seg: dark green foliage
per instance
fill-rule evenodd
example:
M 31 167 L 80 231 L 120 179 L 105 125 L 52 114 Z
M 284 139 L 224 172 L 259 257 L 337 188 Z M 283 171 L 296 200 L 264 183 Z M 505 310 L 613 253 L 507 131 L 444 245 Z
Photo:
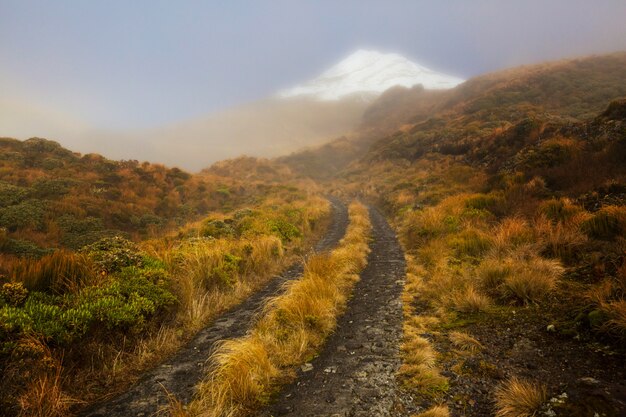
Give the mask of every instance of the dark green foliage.
M 583 231 L 590 237 L 603 240 L 611 240 L 623 234 L 626 230 L 626 209 L 614 207 L 608 207 L 602 209 L 594 214 L 591 218 L 585 221 L 581 226 Z
M 68 193 L 71 187 L 77 184 L 77 182 L 71 179 L 59 178 L 48 179 L 44 178 L 35 181 L 32 185 L 34 195 L 38 198 L 49 199 L 57 199 Z
M 235 230 L 232 225 L 232 220 L 226 220 L 228 221 L 213 219 L 208 219 L 203 222 L 200 232 L 201 236 L 208 237 L 218 238 L 225 237 L 230 237 L 235 235 Z
M 284 220 L 279 218 L 268 221 L 269 223 L 271 232 L 281 239 L 283 243 L 291 242 L 293 240 L 302 236 L 301 232 L 295 225 Z
M 63 233 L 61 239 L 61 244 L 66 247 L 76 250 L 93 243 L 115 232 L 105 230 L 102 220 L 94 217 L 78 218 L 71 215 L 63 215 L 57 221 L 59 226 Z
M 4 283 L 0 288 L 0 298 L 5 303 L 11 306 L 21 306 L 26 299 L 28 295 L 28 291 L 21 282 L 11 282 L 9 283 Z
M 15 255 L 19 257 L 32 258 L 39 258 L 52 252 L 55 249 L 47 248 L 42 248 L 32 242 L 24 240 L 16 239 L 12 239 L 10 238 L 5 240 L 0 247 L 0 250 L 4 253 Z
M 34 334 L 52 344 L 66 344 L 89 335 L 90 332 L 98 332 L 118 330 L 137 332 L 141 331 L 149 319 L 158 312 L 175 303 L 176 299 L 167 287 L 168 277 L 166 271 L 152 266 L 148 268 L 129 267 L 122 270 L 119 275 L 110 280 L 106 285 L 85 287 L 78 292 L 61 295 L 52 295 L 39 292 L 31 293 L 21 307 L 14 303 L 0 307 L 0 339 L 4 350 L 12 345 L 11 341 L 25 334 Z
M 31 229 L 42 230 L 44 226 L 45 204 L 40 200 L 30 199 L 8 207 L 0 208 L 0 227 L 4 227 L 10 231 L 14 231 L 18 229 L 31 228 Z
M 240 270 L 243 259 L 241 257 L 231 254 L 225 254 L 221 264 L 212 270 L 212 281 L 221 287 L 226 286 L 232 286 L 234 283 Z
M 561 199 L 551 199 L 541 204 L 539 211 L 543 214 L 549 219 L 556 223 L 566 221 L 571 219 L 575 215 L 581 211 L 581 209 L 565 200 Z
M 468 198 L 465 204 L 468 209 L 485 210 L 495 213 L 501 210 L 504 203 L 504 198 L 500 195 L 492 193 L 490 194 L 479 194 Z
M 120 271 L 122 268 L 131 266 L 140 267 L 143 263 L 144 256 L 135 244 L 119 236 L 109 238 L 105 238 L 83 248 L 81 252 L 87 254 L 93 261 L 100 271 L 108 274 Z
M 28 191 L 26 188 L 13 185 L 0 180 L 0 207 L 5 207 L 16 204 L 20 202 L 25 199 L 28 195 Z

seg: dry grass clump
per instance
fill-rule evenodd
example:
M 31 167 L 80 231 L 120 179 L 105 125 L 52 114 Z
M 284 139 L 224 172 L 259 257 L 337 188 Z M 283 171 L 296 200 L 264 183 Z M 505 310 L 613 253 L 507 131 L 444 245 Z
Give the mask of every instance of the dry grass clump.
M 404 330 L 404 340 L 401 346 L 403 361 L 398 373 L 406 387 L 417 392 L 434 395 L 438 393 L 446 391 L 448 386 L 448 380 L 440 374 L 436 366 L 436 352 L 429 341 L 421 336 L 416 329 L 405 325 Z
M 525 303 L 537 301 L 544 297 L 555 288 L 558 281 L 563 274 L 564 269 L 558 260 L 545 259 L 537 257 L 534 257 L 528 260 L 514 262 L 513 273 L 506 277 L 501 289 L 502 293 L 505 297 L 515 298 Z
M 495 228 L 493 236 L 493 248 L 495 253 L 501 254 L 514 248 L 524 245 L 532 244 L 535 240 L 533 230 L 524 219 L 517 217 L 510 217 L 502 220 L 502 222 Z
M 198 389 L 200 393 L 200 403 L 196 405 L 205 411 L 202 415 L 213 416 L 239 415 L 247 409 L 267 400 L 269 395 L 268 387 L 279 374 L 279 370 L 273 363 L 263 340 L 255 336 L 240 339 L 225 341 L 213 357 L 215 366 L 209 378 L 200 385 Z
M 514 299 L 524 303 L 535 302 L 543 298 L 555 288 L 558 281 L 564 273 L 564 269 L 558 260 L 541 258 L 532 253 L 521 250 L 505 258 L 487 258 L 477 267 L 476 272 L 482 288 L 491 293 L 506 299 Z
M 483 348 L 483 345 L 476 339 L 467 333 L 458 331 L 453 331 L 448 334 L 448 336 L 451 342 L 456 348 L 465 351 L 476 352 Z
M 598 211 L 581 225 L 584 232 L 592 238 L 606 240 L 612 240 L 619 236 L 624 236 L 626 233 L 626 207 L 620 206 L 606 206 Z
M 66 394 L 62 388 L 62 367 L 57 363 L 53 372 L 43 372 L 36 378 L 28 383 L 26 388 L 18 400 L 20 408 L 19 416 L 38 417 L 63 417 L 69 415 L 70 407 L 78 402 Z
M 535 383 L 513 377 L 505 382 L 497 388 L 495 395 L 496 410 L 495 417 L 535 417 L 547 400 L 547 391 L 545 386 Z
M 455 310 L 464 313 L 472 313 L 487 312 L 492 303 L 490 298 L 477 290 L 474 286 L 470 285 L 463 289 L 453 292 L 450 296 L 451 307 Z
M 567 222 L 571 220 L 576 216 L 583 211 L 582 207 L 575 204 L 568 198 L 561 198 L 559 199 L 553 198 L 542 203 L 539 208 L 539 213 L 543 215 L 554 223 L 563 222 Z
M 626 299 L 624 298 L 626 294 L 626 260 L 617 271 L 617 276 L 613 278 L 607 278 L 598 284 L 586 291 L 586 298 L 595 309 L 588 314 L 590 325 L 597 330 L 622 337 L 626 339 Z
M 485 258 L 476 269 L 476 272 L 481 288 L 491 293 L 496 293 L 506 278 L 513 273 L 513 261 L 509 258 Z
M 533 227 L 535 231 L 537 244 L 541 247 L 544 254 L 551 256 L 558 257 L 564 260 L 572 259 L 577 252 L 581 249 L 588 239 L 587 235 L 582 230 L 582 225 L 589 219 L 590 214 L 581 210 L 567 220 L 555 222 L 544 215 L 537 217 L 533 223 Z
M 95 275 L 95 270 L 91 261 L 85 255 L 65 250 L 58 250 L 51 254 L 47 255 L 36 261 L 31 259 L 25 258 L 16 260 L 11 266 L 11 279 L 14 281 L 22 282 L 27 289 L 41 291 L 51 291 L 56 293 L 75 292 L 92 281 Z
M 438 319 L 420 312 L 415 312 L 415 300 L 424 297 L 423 291 L 429 286 L 424 283 L 423 276 L 428 272 L 417 264 L 415 259 L 407 255 L 407 281 L 404 287 L 402 296 L 404 321 L 403 330 L 403 341 L 401 348 L 403 362 L 398 372 L 400 377 L 407 388 L 423 393 L 434 395 L 447 389 L 447 379 L 440 374 L 436 366 L 437 353 L 428 340 L 420 335 L 425 331 L 438 323 Z
M 462 231 L 454 235 L 449 239 L 448 243 L 456 252 L 457 257 L 462 258 L 467 256 L 470 257 L 479 257 L 487 252 L 493 246 L 493 239 L 486 233 L 478 229 L 471 228 L 467 228 Z
M 448 407 L 445 405 L 437 405 L 432 407 L 426 411 L 416 415 L 410 416 L 413 417 L 449 417 L 450 413 Z
M 266 401 L 275 385 L 289 377 L 291 366 L 302 363 L 316 351 L 334 328 L 337 316 L 342 312 L 353 284 L 358 278 L 358 273 L 365 265 L 369 250 L 368 239 L 371 228 L 368 210 L 358 202 L 349 206 L 350 224 L 338 248 L 328 253 L 308 258 L 303 276 L 299 280 L 289 283 L 284 293 L 268 302 L 261 317 L 247 336 L 224 343 L 213 356 L 215 364 L 206 381 L 199 386 L 197 398 L 190 404 L 190 413 L 206 416 L 230 416 L 245 415 L 252 409 Z

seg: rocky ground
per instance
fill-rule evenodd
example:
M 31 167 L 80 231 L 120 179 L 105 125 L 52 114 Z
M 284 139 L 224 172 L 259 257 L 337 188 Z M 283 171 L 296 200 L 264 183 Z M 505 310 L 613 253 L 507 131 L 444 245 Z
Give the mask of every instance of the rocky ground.
M 267 299 L 280 293 L 286 281 L 298 278 L 303 272 L 302 263 L 298 262 L 290 267 L 282 274 L 274 279 L 264 288 L 254 294 L 245 301 L 221 316 L 210 325 L 201 331 L 183 348 L 172 357 L 147 373 L 133 386 L 123 394 L 108 401 L 91 406 L 82 412 L 80 416 L 109 417 L 150 416 L 169 405 L 168 394 L 185 404 L 191 400 L 196 385 L 206 374 L 207 359 L 219 341 L 243 336 L 254 321 L 254 317 Z M 346 206 L 338 200 L 331 198 L 332 210 L 332 220 L 327 232 L 314 248 L 316 252 L 328 250 L 334 247 L 344 235 L 348 224 L 348 215 Z
M 567 304 L 566 300 L 555 300 L 548 306 L 511 306 L 483 315 L 465 317 L 455 322 L 445 324 L 440 331 L 425 335 L 433 342 L 441 357 L 442 374 L 449 378 L 450 388 L 443 398 L 450 408 L 451 416 L 491 416 L 494 412 L 493 394 L 496 387 L 507 378 L 514 376 L 545 385 L 550 399 L 539 416 L 594 417 L 617 417 L 626 415 L 626 369 L 622 354 L 607 344 L 599 343 L 581 333 L 572 333 L 555 319 L 564 313 L 555 311 Z M 449 331 L 461 331 L 469 333 L 484 346 L 476 353 L 458 351 L 448 340 Z

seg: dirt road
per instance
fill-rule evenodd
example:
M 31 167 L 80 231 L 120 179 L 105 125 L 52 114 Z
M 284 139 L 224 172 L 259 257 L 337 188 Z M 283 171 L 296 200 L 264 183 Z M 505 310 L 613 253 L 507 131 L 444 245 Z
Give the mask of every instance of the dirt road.
M 282 415 L 304 417 L 311 416 L 408 416 L 410 398 L 400 393 L 394 376 L 401 362 L 398 348 L 402 333 L 402 311 L 400 298 L 405 274 L 405 264 L 403 252 L 394 233 L 382 215 L 376 209 L 370 209 L 373 239 L 366 269 L 362 272 L 360 281 L 356 285 L 345 314 L 339 320 L 337 329 L 327 342 L 321 354 L 308 365 L 303 366 L 299 372 L 297 380 L 282 391 L 272 406 L 262 413 L 266 416 L 277 416 Z

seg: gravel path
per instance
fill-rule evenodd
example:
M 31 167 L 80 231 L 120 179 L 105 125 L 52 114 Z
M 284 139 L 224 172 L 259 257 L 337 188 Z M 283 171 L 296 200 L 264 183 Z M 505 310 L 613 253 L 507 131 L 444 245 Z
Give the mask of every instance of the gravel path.
M 282 415 L 304 417 L 313 416 L 408 416 L 409 398 L 399 392 L 395 375 L 401 362 L 398 348 L 402 333 L 402 311 L 400 297 L 405 276 L 405 264 L 403 252 L 393 231 L 384 218 L 376 209 L 369 208 L 373 227 L 373 239 L 366 269 L 362 272 L 360 281 L 356 284 L 345 314 L 339 319 L 336 331 L 329 339 L 320 355 L 311 362 L 312 367 L 305 365 L 298 372 L 297 380 L 282 391 L 273 405 L 262 413 L 266 416 L 277 416 Z
M 166 391 L 184 403 L 190 402 L 196 385 L 205 375 L 207 359 L 219 341 L 241 337 L 247 332 L 256 314 L 267 298 L 277 295 L 282 289 L 285 282 L 299 277 L 303 271 L 302 264 L 298 262 L 290 267 L 281 275 L 273 279 L 266 287 L 252 295 L 245 301 L 219 317 L 209 326 L 197 333 L 193 340 L 165 362 L 148 372 L 133 386 L 129 390 L 112 400 L 91 406 L 82 412 L 80 416 L 105 417 L 151 416 L 168 404 Z M 344 235 L 348 222 L 347 208 L 338 199 L 330 198 L 332 209 L 332 220 L 327 233 L 317 244 L 314 249 L 316 252 L 328 250 L 334 247 Z

